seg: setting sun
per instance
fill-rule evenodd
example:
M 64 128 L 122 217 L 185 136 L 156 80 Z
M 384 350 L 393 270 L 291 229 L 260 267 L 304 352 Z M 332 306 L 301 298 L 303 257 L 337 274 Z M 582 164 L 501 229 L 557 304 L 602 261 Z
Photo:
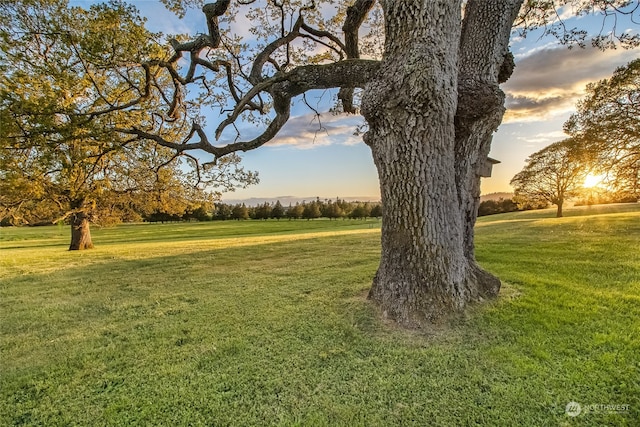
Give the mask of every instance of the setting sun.
M 602 183 L 603 179 L 604 179 L 604 175 L 600 175 L 588 174 L 585 178 L 584 182 L 583 187 L 588 188 L 592 188 L 597 186 Z

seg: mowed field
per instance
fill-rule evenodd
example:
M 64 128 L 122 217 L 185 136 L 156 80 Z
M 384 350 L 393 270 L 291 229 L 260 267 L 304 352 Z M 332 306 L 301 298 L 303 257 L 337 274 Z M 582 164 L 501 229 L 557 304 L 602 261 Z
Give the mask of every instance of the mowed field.
M 471 308 L 464 316 L 425 331 L 403 331 L 382 320 L 366 296 L 378 262 L 380 221 L 260 221 L 129 225 L 93 230 L 95 251 L 67 252 L 69 229 L 54 227 L 0 229 L 0 425 L 289 426 L 640 426 L 640 204 L 567 208 L 566 218 L 556 219 L 552 210 L 506 214 L 480 218 L 477 225 L 477 257 L 482 265 L 504 280 L 500 299 Z M 568 402 L 581 404 L 576 417 L 575 404 L 567 415 Z

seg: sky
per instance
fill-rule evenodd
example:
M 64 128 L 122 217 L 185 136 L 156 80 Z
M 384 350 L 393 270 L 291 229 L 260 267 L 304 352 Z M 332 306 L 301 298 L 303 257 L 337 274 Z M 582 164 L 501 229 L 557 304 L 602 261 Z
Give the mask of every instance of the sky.
M 502 124 L 494 136 L 490 156 L 500 161 L 493 169 L 493 176 L 482 180 L 482 193 L 511 192 L 509 181 L 523 167 L 528 156 L 550 144 L 566 137 L 562 130 L 563 124 L 575 110 L 575 104 L 583 95 L 587 84 L 610 76 L 616 68 L 624 65 L 640 56 L 640 49 L 627 50 L 619 49 L 603 51 L 591 47 L 567 49 L 552 38 L 543 38 L 535 32 L 524 38 L 513 32 L 510 46 L 516 61 L 516 67 L 511 79 L 501 86 L 507 95 L 507 110 Z M 364 122 L 362 117 L 323 113 L 319 120 L 299 99 L 292 109 L 292 118 L 273 141 L 258 149 L 242 154 L 244 168 L 259 172 L 260 184 L 225 194 L 222 199 L 229 202 L 254 198 L 327 198 L 344 197 L 375 200 L 379 198 L 379 183 L 369 148 L 354 133 L 356 127 Z M 206 32 L 203 14 L 198 10 L 190 10 L 183 19 L 179 19 L 155 0 L 138 0 L 132 2 L 148 20 L 147 25 L 149 29 L 169 34 Z M 636 12 L 634 20 L 602 16 L 571 18 L 571 10 L 565 10 L 567 27 L 577 26 L 595 34 L 603 28 L 606 33 L 615 23 L 618 32 L 640 30 L 640 11 Z M 314 91 L 307 94 L 306 100 L 320 111 L 328 111 L 332 101 L 332 93 L 328 91 Z M 249 126 L 241 125 L 243 141 L 253 136 Z M 85 5 L 91 2 L 84 0 L 70 3 Z M 248 25 L 240 19 L 237 25 Z M 208 120 L 216 125 L 214 117 Z

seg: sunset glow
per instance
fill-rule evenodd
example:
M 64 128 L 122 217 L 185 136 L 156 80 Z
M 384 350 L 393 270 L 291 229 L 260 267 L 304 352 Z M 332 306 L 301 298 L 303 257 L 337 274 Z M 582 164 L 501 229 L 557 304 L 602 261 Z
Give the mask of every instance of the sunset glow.
M 604 179 L 604 175 L 600 175 L 588 174 L 585 178 L 584 182 L 583 187 L 588 188 L 592 188 L 597 186 L 602 183 L 603 179 Z

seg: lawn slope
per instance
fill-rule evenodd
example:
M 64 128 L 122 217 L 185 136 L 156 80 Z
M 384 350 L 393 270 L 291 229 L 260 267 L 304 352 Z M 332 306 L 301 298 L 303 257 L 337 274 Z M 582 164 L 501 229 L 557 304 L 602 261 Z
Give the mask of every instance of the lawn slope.
M 453 324 L 430 331 L 400 331 L 382 321 L 366 297 L 379 256 L 379 221 L 302 221 L 228 222 L 159 225 L 140 224 L 93 231 L 97 249 L 79 253 L 66 252 L 67 230 L 56 227 L 0 230 L 0 425 L 250 425 L 388 426 L 637 425 L 640 418 L 640 205 L 569 209 L 567 218 L 555 219 L 547 212 L 514 213 L 481 218 L 477 228 L 477 255 L 482 265 L 502 278 L 504 285 L 499 300 L 475 307 Z M 581 415 L 568 417 L 564 409 L 571 400 L 583 405 Z

